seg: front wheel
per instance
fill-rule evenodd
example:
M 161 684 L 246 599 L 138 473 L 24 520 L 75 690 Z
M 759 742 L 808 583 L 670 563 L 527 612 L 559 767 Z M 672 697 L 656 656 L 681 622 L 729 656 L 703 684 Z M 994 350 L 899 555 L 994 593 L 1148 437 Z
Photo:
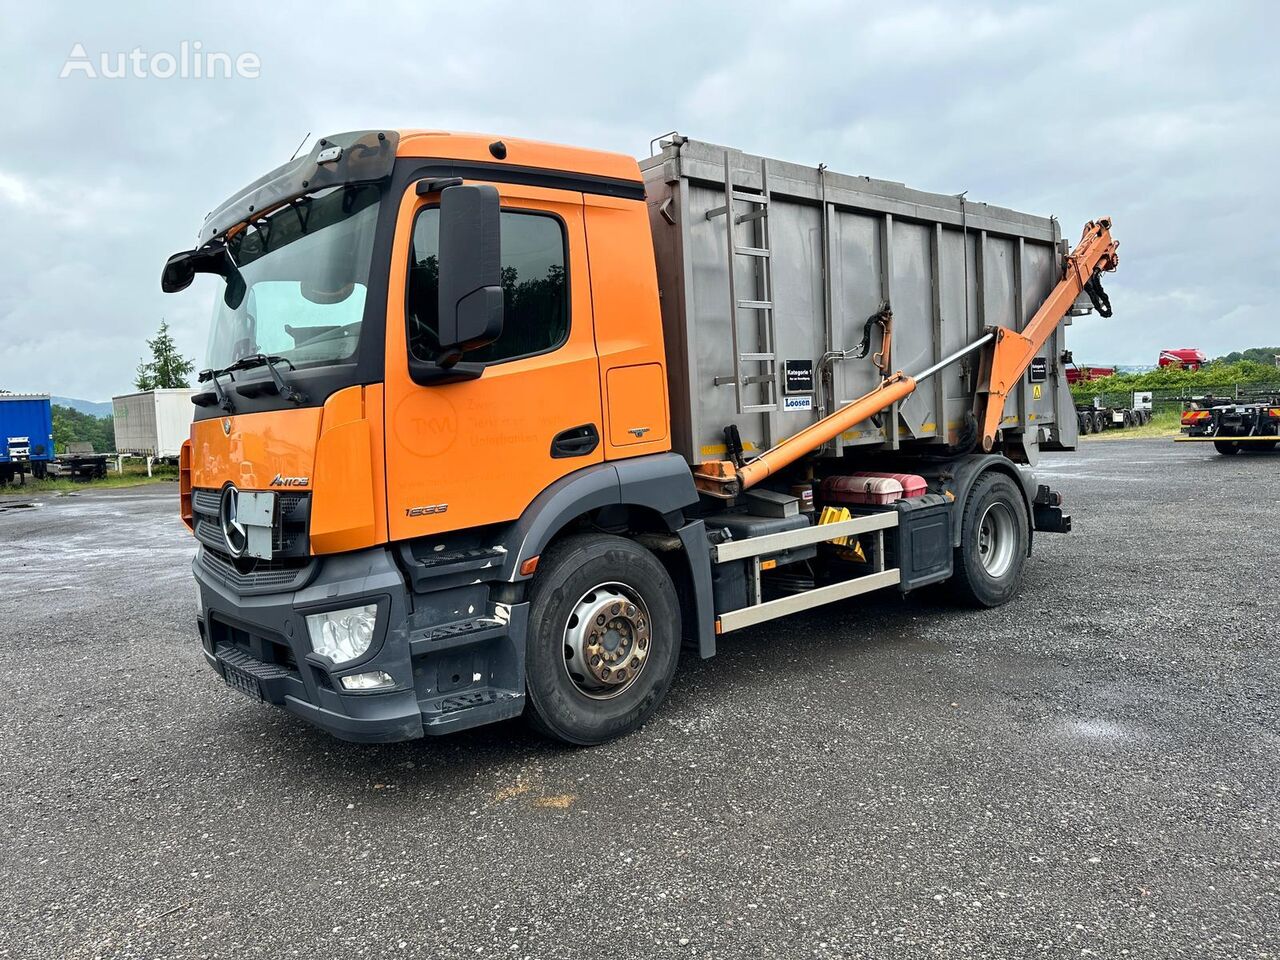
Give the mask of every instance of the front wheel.
M 1240 450 L 1240 445 L 1234 442 L 1218 441 L 1214 441 L 1214 447 L 1219 454 L 1230 456 L 1238 454 Z
M 970 492 L 964 507 L 960 546 L 956 549 L 953 587 L 962 600 L 977 606 L 994 607 L 1006 603 L 1016 595 L 1020 586 L 1029 545 L 1029 524 L 1022 494 L 1016 484 L 1004 473 L 988 472 L 980 477 Z
M 553 546 L 542 559 L 532 587 L 526 675 L 530 722 L 542 734 L 575 745 L 595 745 L 630 733 L 643 724 L 660 705 L 672 681 L 679 656 L 681 620 L 675 588 L 665 568 L 649 551 L 629 540 L 614 536 L 593 534 L 570 537 Z

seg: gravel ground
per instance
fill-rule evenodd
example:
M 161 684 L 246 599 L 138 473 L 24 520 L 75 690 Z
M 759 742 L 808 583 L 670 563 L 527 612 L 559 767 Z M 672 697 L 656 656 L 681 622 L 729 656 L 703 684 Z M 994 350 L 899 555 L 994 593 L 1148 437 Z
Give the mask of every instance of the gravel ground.
M 1276 582 L 1280 566 L 1280 456 L 1220 457 L 1206 447 L 1118 440 L 1046 459 L 1041 473 L 1066 493 L 1077 527 L 1071 537 L 1039 536 L 1020 600 L 994 612 L 959 611 L 937 596 L 874 596 L 733 635 L 707 663 L 686 658 L 667 704 L 636 736 L 591 751 L 557 748 L 512 723 L 440 740 L 381 747 L 345 745 L 230 690 L 204 666 L 195 637 L 190 540 L 176 518 L 173 486 L 45 498 L 28 508 L 0 499 L 0 672 L 7 684 L 0 749 L 0 957 L 403 957 L 1276 956 L 1280 949 Z

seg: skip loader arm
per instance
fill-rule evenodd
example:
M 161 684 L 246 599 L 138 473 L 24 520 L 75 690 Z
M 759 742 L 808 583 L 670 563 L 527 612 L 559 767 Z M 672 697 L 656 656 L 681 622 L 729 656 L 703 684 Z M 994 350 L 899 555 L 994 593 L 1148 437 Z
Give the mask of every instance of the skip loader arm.
M 988 452 L 993 448 L 996 432 L 1001 424 L 1007 395 L 1016 386 L 1036 355 L 1055 330 L 1081 292 L 1087 289 L 1103 317 L 1111 312 L 1098 278 L 1102 271 L 1114 271 L 1118 263 L 1117 242 L 1110 235 L 1111 219 L 1102 218 L 1086 225 L 1080 241 L 1067 259 L 1066 273 L 1021 332 L 1005 328 L 989 328 L 996 338 L 993 349 L 984 355 L 976 410 L 982 431 L 982 449 Z
M 824 445 L 837 435 L 910 395 L 919 383 L 973 351 L 994 342 L 993 350 L 984 352 L 979 382 L 978 401 L 983 450 L 991 451 L 1007 397 L 1081 292 L 1087 290 L 1104 317 L 1111 313 L 1097 277 L 1101 271 L 1113 271 L 1118 263 L 1117 244 L 1110 236 L 1111 219 L 1103 218 L 1086 225 L 1080 242 L 1067 258 L 1066 273 L 1021 333 L 1005 328 L 991 328 L 984 336 L 913 377 L 899 371 L 885 378 L 877 387 L 742 465 L 726 460 L 703 462 L 694 471 L 695 485 L 711 496 L 731 498 Z

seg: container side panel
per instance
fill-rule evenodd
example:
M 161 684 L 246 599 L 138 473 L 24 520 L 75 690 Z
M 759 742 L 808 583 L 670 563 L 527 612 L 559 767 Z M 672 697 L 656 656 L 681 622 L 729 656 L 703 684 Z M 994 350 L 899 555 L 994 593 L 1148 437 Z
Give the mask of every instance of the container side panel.
M 814 421 L 817 398 L 816 367 L 825 349 L 825 326 L 823 301 L 821 212 L 819 207 L 779 201 L 771 207 L 770 242 L 773 252 L 773 297 L 776 315 L 777 357 L 779 411 L 774 418 L 776 442 L 799 431 Z M 801 381 L 793 381 L 793 393 L 787 393 L 785 373 L 787 360 L 816 372 L 812 390 L 803 390 Z
M 870 356 L 881 349 L 879 330 L 873 329 L 868 356 L 833 360 L 825 387 L 821 359 L 826 352 L 855 351 L 862 339 L 864 322 L 888 299 L 894 314 L 891 369 L 914 373 L 976 340 L 988 325 L 1020 330 L 1056 282 L 1061 270 L 1057 224 L 1050 219 L 862 177 L 855 177 L 772 159 L 768 161 L 769 219 L 748 219 L 729 227 L 726 216 L 706 217 L 725 203 L 725 159 L 727 154 L 735 189 L 749 194 L 762 189 L 762 159 L 731 148 L 684 139 L 641 163 L 647 185 L 662 296 L 674 448 L 694 463 L 724 455 L 723 427 L 736 424 L 748 452 L 773 444 L 872 389 L 882 377 Z M 978 365 L 972 358 L 942 370 L 936 381 L 900 403 L 898 420 L 864 421 L 838 437 L 834 450 L 896 442 L 957 442 L 971 412 Z M 1060 356 L 1066 337 L 1060 330 L 1046 346 L 1047 378 L 1037 398 L 1030 383 L 1019 384 L 1006 407 L 1007 427 L 1053 425 L 1065 403 Z M 738 300 L 773 301 L 772 332 L 765 311 L 733 307 L 730 302 L 729 228 L 739 247 L 769 247 L 771 285 L 757 257 L 737 256 L 732 265 L 734 294 Z M 734 332 L 739 353 L 773 353 L 776 361 L 743 360 L 739 372 L 745 378 L 771 377 L 771 384 L 739 384 L 744 405 L 778 403 L 777 409 L 738 415 L 734 375 Z M 798 397 L 797 380 L 785 377 L 788 359 L 798 371 L 813 363 L 813 397 Z M 735 218 L 756 209 L 743 199 L 732 204 Z M 824 276 L 824 240 L 830 255 L 830 277 Z M 829 211 L 824 239 L 823 202 Z M 832 317 L 824 316 L 829 292 Z
M 895 220 L 892 232 L 891 306 L 893 311 L 891 370 L 919 371 L 934 362 L 932 240 L 933 226 Z M 921 389 L 901 402 L 899 412 L 902 422 L 911 436 L 920 440 L 937 434 L 939 416 L 932 389 Z
M 878 310 L 885 299 L 883 240 L 884 216 L 840 209 L 833 218 L 834 248 L 833 260 L 834 290 L 833 322 L 835 350 L 855 350 L 860 344 L 866 319 Z M 873 331 L 872 347 L 865 358 L 836 360 L 833 378 L 836 405 L 843 405 L 868 392 L 879 380 L 879 372 L 873 365 L 871 355 L 878 347 L 877 332 Z M 880 442 L 883 438 L 883 431 L 869 420 L 843 433 L 838 440 L 839 446 Z

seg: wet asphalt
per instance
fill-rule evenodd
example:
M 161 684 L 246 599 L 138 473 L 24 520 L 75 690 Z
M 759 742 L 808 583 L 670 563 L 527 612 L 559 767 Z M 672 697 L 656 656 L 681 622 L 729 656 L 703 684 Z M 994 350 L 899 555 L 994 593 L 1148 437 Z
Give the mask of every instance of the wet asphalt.
M 1098 439 L 1041 462 L 1042 476 L 1066 494 L 1076 532 L 1038 536 L 1020 599 L 994 612 L 960 610 L 935 593 L 867 597 L 726 637 L 713 661 L 684 660 L 668 702 L 637 735 L 599 748 L 575 751 L 541 741 L 516 722 L 438 740 L 374 747 L 343 744 L 229 689 L 204 665 L 194 633 L 193 543 L 175 515 L 175 486 L 0 501 L 0 957 L 874 957 L 1151 956 L 1273 957 L 1280 953 L 1280 661 L 1280 455 L 1217 456 L 1210 447 Z

